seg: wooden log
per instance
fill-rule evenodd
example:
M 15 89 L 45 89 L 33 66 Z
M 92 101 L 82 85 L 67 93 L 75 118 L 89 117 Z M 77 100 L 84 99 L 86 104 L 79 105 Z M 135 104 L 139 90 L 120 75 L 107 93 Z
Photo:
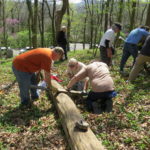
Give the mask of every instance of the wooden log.
M 89 127 L 86 132 L 84 132 L 80 130 L 75 127 L 76 122 L 80 120 L 83 120 L 83 118 L 76 106 L 70 97 L 64 93 L 59 93 L 54 101 L 55 104 L 60 117 L 63 128 L 67 137 L 68 142 L 70 146 L 71 150 L 105 150 L 104 146 L 101 143 L 101 141 L 99 141 Z M 55 93 L 59 90 L 57 89 L 63 89 L 63 87 L 55 81 L 53 79 L 52 84 L 54 93 Z

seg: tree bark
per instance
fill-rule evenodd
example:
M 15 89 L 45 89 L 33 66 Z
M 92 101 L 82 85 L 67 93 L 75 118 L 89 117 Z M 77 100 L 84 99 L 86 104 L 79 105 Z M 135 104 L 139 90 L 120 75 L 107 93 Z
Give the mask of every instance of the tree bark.
M 70 43 L 69 45 L 70 37 L 70 30 L 71 26 L 70 15 L 70 8 L 69 1 L 66 2 L 68 2 L 67 5 L 68 6 L 67 9 L 67 50 L 70 51 Z
M 108 24 L 109 10 L 109 4 L 110 0 L 107 0 L 105 4 L 106 5 L 105 10 L 106 11 L 105 14 L 105 19 L 104 30 L 105 32 L 108 28 Z
M 113 12 L 114 4 L 114 0 L 111 0 L 111 6 L 109 16 L 109 25 L 111 26 L 113 22 Z
M 86 27 L 87 19 L 87 15 L 84 19 L 84 23 L 83 32 L 83 49 L 85 49 L 86 36 Z
M 56 32 L 55 23 L 55 19 L 56 5 L 56 0 L 53 0 L 53 7 L 52 14 L 49 6 L 49 5 L 47 1 L 48 0 L 45 0 L 46 5 L 48 9 L 48 13 L 51 20 L 52 31 L 51 29 L 52 33 L 53 44 L 52 42 L 53 46 L 56 46 L 57 45 L 56 40 Z
M 123 8 L 124 2 L 124 0 L 120 0 L 119 5 L 119 10 L 117 19 L 120 24 L 122 22 L 123 14 L 124 6 Z M 119 32 L 116 37 L 114 44 L 115 49 L 117 46 L 118 48 L 119 42 L 119 40 L 118 39 L 120 35 L 120 32 Z
M 144 23 L 148 26 L 150 26 L 150 2 L 148 5 L 147 15 L 146 19 L 146 23 Z
M 143 10 L 141 15 L 140 24 L 142 24 L 143 23 L 143 19 L 146 8 L 148 4 L 145 4 L 145 6 Z
M 63 17 L 67 9 L 68 5 L 68 0 L 62 0 L 62 8 L 61 9 L 56 11 L 55 25 L 56 27 L 56 32 L 57 34 L 60 29 Z
M 31 25 L 32 35 L 32 44 L 33 48 L 37 48 L 37 26 L 38 12 L 38 0 L 34 0 L 34 11 L 32 8 L 32 2 L 30 0 L 26 0 L 26 1 L 28 8 L 29 13 L 31 21 Z
M 34 14 L 32 28 L 32 33 L 33 31 L 32 38 L 33 44 L 33 48 L 37 48 L 37 26 L 38 12 L 38 0 L 34 0 Z
M 80 120 L 83 120 L 83 118 L 76 106 L 72 100 L 69 96 L 63 93 L 58 94 L 60 88 L 61 89 L 63 90 L 63 87 L 59 84 L 56 81 L 52 80 L 53 92 L 53 94 L 57 93 L 56 99 L 54 98 L 51 99 L 53 100 L 59 115 L 60 119 L 64 130 L 68 141 L 69 147 L 70 145 L 71 150 L 105 150 L 104 146 L 101 143 L 101 141 L 99 141 L 91 130 L 90 127 L 87 132 L 83 132 L 81 131 L 75 127 L 76 122 Z
M 45 1 L 46 0 L 43 0 L 42 3 L 42 7 L 41 20 L 41 26 L 42 24 L 41 28 L 42 26 L 41 30 L 42 28 L 41 39 L 41 46 L 44 47 L 45 46 L 44 41 L 44 13 L 45 5 L 44 7 Z
M 132 4 L 131 10 L 130 21 L 130 25 L 129 30 L 131 31 L 134 27 L 135 23 L 135 19 L 136 9 L 136 3 L 137 5 L 136 1 L 133 1 Z
M 28 25 L 29 37 L 29 45 L 31 50 L 32 44 L 32 38 L 31 25 L 31 18 L 29 17 L 31 17 L 29 13 L 28 18 Z
M 8 48 L 7 37 L 8 39 L 7 35 L 6 26 L 6 20 L 5 7 L 5 2 L 7 1 L 3 0 L 2 1 L 2 8 L 3 16 L 2 14 L 3 22 L 3 37 L 4 43 L 3 43 L 6 48 Z

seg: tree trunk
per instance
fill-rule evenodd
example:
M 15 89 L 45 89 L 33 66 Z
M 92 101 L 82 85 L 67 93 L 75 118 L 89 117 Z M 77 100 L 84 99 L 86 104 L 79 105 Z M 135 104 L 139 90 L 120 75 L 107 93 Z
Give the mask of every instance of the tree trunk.
M 140 24 L 144 23 L 143 22 L 143 19 L 146 8 L 148 5 L 149 4 L 145 4 L 145 6 L 143 10 L 141 15 Z
M 105 9 L 106 7 L 105 12 L 106 10 L 105 15 L 105 21 L 104 30 L 105 32 L 108 28 L 108 23 L 109 9 L 109 4 L 110 0 L 107 0 L 105 4 L 106 5 Z
M 14 17 L 14 9 L 11 9 L 11 18 L 13 21 Z M 12 25 L 11 33 L 13 34 L 15 32 L 14 25 Z
M 117 19 L 120 24 L 122 22 L 123 14 L 123 9 L 124 11 L 123 7 L 124 9 L 123 4 L 124 6 L 124 0 L 120 0 L 119 5 L 119 10 Z M 118 39 L 120 35 L 120 32 L 119 32 L 116 37 L 114 44 L 114 47 L 118 47 L 119 43 L 119 40 Z
M 30 0 L 26 0 L 26 1 L 28 8 L 29 13 L 31 22 L 32 37 L 32 44 L 33 48 L 37 48 L 37 26 L 38 12 L 38 0 L 34 0 L 34 11 L 32 8 L 32 2 Z
M 42 7 L 41 20 L 41 46 L 44 47 L 45 46 L 44 41 L 44 6 L 45 2 L 44 1 L 46 0 L 43 0 L 42 3 Z
M 114 0 L 111 0 L 111 6 L 109 16 L 109 25 L 111 26 L 113 22 L 113 12 L 114 4 Z
M 146 23 L 144 23 L 148 26 L 150 26 L 150 2 L 148 5 L 147 15 L 146 19 Z
M 124 4 L 124 0 L 120 0 L 119 2 L 119 6 L 118 19 L 117 17 L 118 22 L 120 22 L 121 24 L 122 20 L 122 16 L 124 8 L 123 6 Z
M 70 51 L 70 43 L 69 45 L 70 37 L 70 29 L 71 25 L 70 16 L 70 10 L 69 1 L 66 2 L 68 2 L 67 7 L 68 5 L 67 10 L 67 41 L 68 39 L 67 46 L 67 50 Z
M 31 17 L 29 13 L 28 18 L 28 25 L 29 37 L 29 44 L 31 50 L 32 44 L 32 38 L 31 25 Z
M 3 43 L 6 48 L 8 48 L 7 37 L 6 25 L 6 21 L 5 8 L 5 2 L 7 1 L 3 0 L 2 1 L 2 5 L 3 3 L 2 7 L 3 17 L 2 15 L 3 21 L 3 39 L 4 43 Z
M 83 33 L 83 49 L 85 49 L 86 36 L 86 28 L 87 16 L 84 18 L 84 22 Z
M 104 15 L 105 5 L 104 0 L 102 1 L 102 5 L 101 9 L 102 9 L 100 21 L 100 36 L 101 38 L 103 24 L 103 19 Z
M 129 30 L 131 31 L 134 27 L 135 23 L 135 19 L 136 9 L 136 3 L 137 5 L 136 1 L 134 1 L 132 2 L 132 6 L 131 10 L 132 8 L 131 12 L 130 21 L 130 25 Z
M 84 0 L 85 4 L 86 12 L 88 16 L 89 13 L 90 19 L 90 50 L 93 46 L 93 40 L 94 26 L 94 19 L 93 21 L 94 13 L 94 4 L 93 0 L 91 0 L 89 3 L 89 0 Z
M 86 132 L 84 132 L 80 131 L 77 127 L 76 129 L 76 122 L 80 120 L 83 120 L 83 118 L 73 101 L 68 95 L 63 93 L 59 93 L 60 89 L 64 90 L 62 86 L 56 82 L 57 81 L 52 80 L 53 91 L 51 92 L 55 92 L 52 94 L 57 94 L 57 97 L 55 98 L 53 97 L 52 99 L 54 103 L 59 114 L 60 119 L 64 130 L 66 135 L 66 138 L 71 149 L 72 150 L 105 150 L 104 146 L 101 143 L 101 141 L 99 141 L 89 127 Z
M 53 43 L 52 42 L 53 46 L 56 46 L 57 45 L 56 40 L 56 33 L 55 22 L 55 18 L 56 4 L 56 0 L 53 0 L 53 7 L 52 14 L 49 6 L 49 5 L 47 1 L 48 0 L 45 0 L 46 5 L 48 9 L 48 13 L 51 20 L 52 31 L 52 35 Z
M 38 0 L 34 0 L 34 13 L 32 27 L 32 38 L 33 48 L 37 48 L 37 26 L 38 12 Z
M 60 29 L 63 17 L 65 13 L 69 3 L 68 0 L 62 0 L 63 4 L 62 3 L 62 8 L 61 9 L 56 11 L 55 25 L 56 27 L 56 32 L 57 34 Z

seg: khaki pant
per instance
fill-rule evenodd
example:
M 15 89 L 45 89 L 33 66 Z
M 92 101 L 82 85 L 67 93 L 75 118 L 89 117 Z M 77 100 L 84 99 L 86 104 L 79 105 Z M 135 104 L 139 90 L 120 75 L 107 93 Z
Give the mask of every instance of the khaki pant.
M 135 80 L 135 79 L 138 75 L 138 74 L 142 69 L 145 62 L 150 62 L 150 56 L 147 56 L 140 54 L 139 55 L 136 59 L 135 65 L 133 67 L 130 73 L 129 77 L 129 81 L 131 81 Z

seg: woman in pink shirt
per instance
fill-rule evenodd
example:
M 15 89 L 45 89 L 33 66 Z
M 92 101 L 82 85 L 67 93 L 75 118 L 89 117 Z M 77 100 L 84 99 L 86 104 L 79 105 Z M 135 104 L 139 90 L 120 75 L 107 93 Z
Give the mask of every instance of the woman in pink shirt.
M 89 78 L 91 85 L 91 90 L 88 95 L 87 100 L 87 105 L 89 110 L 93 110 L 92 103 L 98 100 L 101 100 L 100 105 L 101 103 L 101 112 L 111 112 L 112 110 L 112 99 L 116 94 L 116 92 L 114 90 L 114 84 L 112 78 L 111 78 L 109 70 L 107 64 L 106 64 L 102 62 L 93 62 L 81 70 L 72 78 L 67 86 L 68 89 L 70 89 L 74 84 L 80 80 L 81 80 L 86 77 L 90 77 Z

